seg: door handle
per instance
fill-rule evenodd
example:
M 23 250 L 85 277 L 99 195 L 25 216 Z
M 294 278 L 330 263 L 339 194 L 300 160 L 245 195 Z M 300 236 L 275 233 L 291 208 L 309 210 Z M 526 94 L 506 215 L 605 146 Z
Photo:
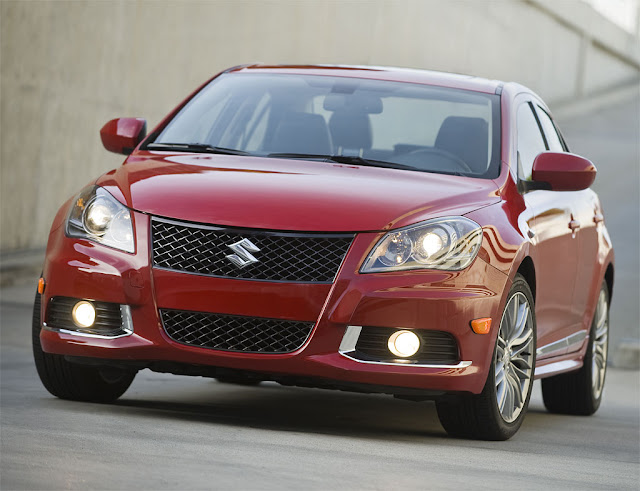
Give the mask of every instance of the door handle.
M 604 221 L 604 216 L 600 213 L 598 213 L 596 212 L 593 218 L 594 223 L 598 224 Z
M 569 223 L 569 228 L 574 232 L 580 228 L 580 223 L 578 220 L 572 219 Z

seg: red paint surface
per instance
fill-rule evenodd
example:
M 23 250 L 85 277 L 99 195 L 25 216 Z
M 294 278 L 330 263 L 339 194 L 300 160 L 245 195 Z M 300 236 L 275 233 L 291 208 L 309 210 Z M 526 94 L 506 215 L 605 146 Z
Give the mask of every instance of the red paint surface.
M 607 267 L 613 262 L 613 252 L 596 195 L 590 190 L 566 192 L 546 191 L 518 192 L 515 180 L 515 115 L 519 101 L 528 99 L 545 104 L 521 85 L 507 83 L 502 89 L 502 166 L 498 179 L 487 180 L 386 169 L 313 162 L 233 156 L 134 151 L 123 166 L 102 176 L 97 182 L 134 211 L 136 254 L 125 253 L 84 240 L 66 238 L 63 225 L 71 200 L 57 214 L 49 240 L 44 271 L 47 287 L 42 298 L 44 315 L 51 296 L 86 298 L 131 305 L 135 335 L 112 340 L 92 339 L 48 331 L 41 332 L 42 346 L 46 352 L 113 359 L 163 360 L 285 374 L 314 376 L 344 381 L 439 390 L 481 392 L 487 376 L 506 295 L 517 271 L 525 261 L 534 265 L 538 347 L 590 326 L 598 291 Z M 333 285 L 271 283 L 207 277 L 153 269 L 150 265 L 149 214 L 191 221 L 250 228 L 283 230 L 359 232 Z M 430 270 L 361 275 L 357 271 L 384 230 L 446 215 L 465 215 L 483 226 L 483 244 L 476 260 L 465 271 L 451 272 Z M 317 324 L 305 346 L 293 354 L 277 355 L 231 353 L 180 345 L 169 340 L 160 326 L 158 307 L 313 321 Z M 356 363 L 337 354 L 347 325 L 364 325 L 443 330 L 452 333 L 459 343 L 461 358 L 474 364 L 461 369 L 424 368 Z M 234 71 L 257 70 L 398 80 L 494 93 L 498 82 L 427 72 L 307 67 L 252 67 Z M 591 171 L 585 159 L 547 154 L 537 159 L 533 177 L 542 180 L 552 172 L 556 189 L 574 174 L 583 185 Z M 539 360 L 538 366 L 553 367 L 554 361 L 569 361 L 580 367 L 587 341 L 577 351 Z M 494 320 L 489 335 L 474 334 L 469 321 L 489 316 Z M 187 101 L 189 97 L 154 129 L 160 130 Z M 580 222 L 580 229 L 570 230 L 571 221 Z M 551 169 L 551 162 L 560 162 L 560 171 Z
M 100 131 L 100 135 L 104 146 L 107 150 L 115 153 L 126 154 L 130 154 L 135 147 L 139 144 L 146 135 L 146 121 L 141 118 L 117 118 L 106 123 Z
M 315 231 L 357 231 L 380 230 L 401 226 L 436 216 L 459 215 L 499 201 L 496 184 L 491 180 L 390 169 L 307 161 L 239 156 L 152 152 L 142 151 L 129 158 L 126 164 L 96 181 L 129 207 L 155 215 L 203 223 L 280 230 Z
M 550 152 L 543 152 L 536 157 L 533 165 L 532 180 L 549 183 L 554 191 L 579 191 L 590 187 L 593 183 L 596 177 L 596 168 L 589 160 L 574 154 Z

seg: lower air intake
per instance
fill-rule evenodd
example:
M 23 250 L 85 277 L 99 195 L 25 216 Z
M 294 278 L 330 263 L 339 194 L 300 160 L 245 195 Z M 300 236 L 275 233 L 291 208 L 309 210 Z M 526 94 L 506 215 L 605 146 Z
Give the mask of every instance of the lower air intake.
M 402 359 L 408 362 L 430 364 L 457 364 L 460 360 L 458 346 L 454 336 L 446 332 L 421 329 L 412 330 L 421 340 L 420 348 L 415 355 Z M 389 351 L 388 344 L 389 337 L 399 329 L 380 327 L 363 327 L 356 346 L 356 354 L 364 360 L 377 361 L 394 361 L 394 355 Z
M 160 311 L 164 330 L 173 341 L 192 346 L 227 351 L 253 353 L 290 353 L 302 347 L 309 336 L 314 325 L 312 322 L 295 321 L 265 318 L 236 316 L 232 315 L 163 309 Z
M 129 306 L 112 303 L 97 301 L 90 301 L 96 311 L 96 316 L 94 324 L 89 327 L 79 327 L 74 323 L 72 315 L 73 307 L 82 299 L 66 297 L 53 297 L 49 302 L 45 321 L 48 328 L 53 329 L 72 331 L 82 334 L 93 336 L 112 338 L 127 335 L 133 332 L 130 322 Z

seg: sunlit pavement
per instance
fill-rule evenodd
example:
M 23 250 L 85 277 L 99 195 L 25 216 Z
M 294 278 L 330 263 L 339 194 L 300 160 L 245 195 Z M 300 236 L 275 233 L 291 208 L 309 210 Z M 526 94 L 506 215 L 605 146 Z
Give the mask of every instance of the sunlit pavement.
M 439 425 L 433 404 L 407 402 L 380 395 L 363 395 L 320 390 L 282 387 L 269 383 L 252 388 L 220 384 L 214 380 L 141 372 L 127 393 L 116 404 L 104 405 L 63 401 L 48 395 L 37 378 L 30 348 L 30 318 L 36 278 L 25 285 L 1 290 L 1 385 L 0 402 L 1 446 L 0 489 L 183 489 L 206 488 L 264 489 L 393 489 L 458 488 L 471 485 L 474 489 L 516 488 L 533 489 L 637 489 L 640 479 L 640 371 L 609 371 L 603 406 L 593 417 L 556 416 L 545 412 L 537 383 L 529 413 L 519 433 L 508 442 L 478 442 L 448 438 Z

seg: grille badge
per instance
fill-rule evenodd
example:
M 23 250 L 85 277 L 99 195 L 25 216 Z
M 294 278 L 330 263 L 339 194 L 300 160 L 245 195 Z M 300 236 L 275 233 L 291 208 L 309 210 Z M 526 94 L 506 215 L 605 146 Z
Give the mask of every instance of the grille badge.
M 259 262 L 252 254 L 260 251 L 261 250 L 248 239 L 245 238 L 232 244 L 227 245 L 235 254 L 225 255 L 228 260 L 239 268 L 243 268 L 251 264 Z

